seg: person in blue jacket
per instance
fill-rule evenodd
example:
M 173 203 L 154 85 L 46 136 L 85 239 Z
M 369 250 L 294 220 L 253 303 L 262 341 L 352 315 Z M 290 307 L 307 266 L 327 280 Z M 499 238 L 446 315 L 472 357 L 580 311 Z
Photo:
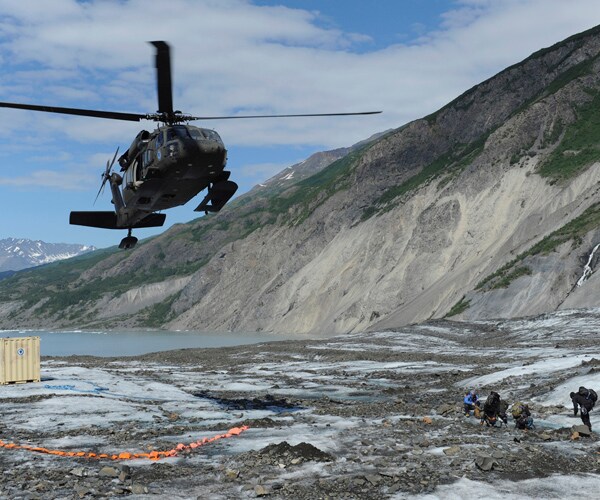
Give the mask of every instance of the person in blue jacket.
M 464 406 L 464 410 L 465 416 L 470 416 L 470 412 L 475 410 L 476 407 L 479 408 L 480 402 L 475 390 L 471 390 L 466 393 L 463 400 Z

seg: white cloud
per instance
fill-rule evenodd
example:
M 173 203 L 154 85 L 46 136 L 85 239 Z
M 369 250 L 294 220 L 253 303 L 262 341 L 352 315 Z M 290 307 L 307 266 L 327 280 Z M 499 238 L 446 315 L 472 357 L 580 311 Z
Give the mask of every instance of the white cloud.
M 166 12 L 162 3 L 138 0 L 77 2 L 73 0 L 54 0 L 50 10 L 43 1 L 18 2 L 0 0 L 0 19 L 6 39 L 0 45 L 0 56 L 21 71 L 0 79 L 1 100 L 26 99 L 59 105 L 75 105 L 144 113 L 155 111 L 156 103 L 152 48 L 145 43 L 148 39 L 166 39 L 172 44 L 175 107 L 197 115 L 227 115 L 240 111 L 274 113 L 326 112 L 383 109 L 383 116 L 356 118 L 207 123 L 219 129 L 232 145 L 305 144 L 333 147 L 348 145 L 381 130 L 396 127 L 436 110 L 471 86 L 538 49 L 600 22 L 600 11 L 595 0 L 580 0 L 576 5 L 559 0 L 462 0 L 445 15 L 442 27 L 409 45 L 400 44 L 376 51 L 356 53 L 352 48 L 369 40 L 368 34 L 346 33 L 321 21 L 318 12 L 282 7 L 258 7 L 245 0 L 209 1 L 175 0 Z M 117 137 L 121 134 L 109 132 L 118 125 L 87 125 L 78 118 L 74 132 L 83 142 Z M 14 96 L 12 83 L 21 82 L 25 74 L 32 84 Z M 35 121 L 51 125 L 51 117 L 39 116 Z
M 72 172 L 67 174 L 51 170 L 41 170 L 33 172 L 26 176 L 0 177 L 0 186 L 8 186 L 22 188 L 50 188 L 69 191 L 86 190 L 90 187 L 86 183 L 82 185 L 82 175 L 76 172 Z
M 256 183 L 273 174 L 280 165 L 269 163 L 269 150 L 259 162 L 235 156 L 237 146 L 309 146 L 321 149 L 347 146 L 383 130 L 393 128 L 433 112 L 469 88 L 541 48 L 600 23 L 597 0 L 459 0 L 445 13 L 438 29 L 407 42 L 376 50 L 368 33 L 345 33 L 334 20 L 314 11 L 281 7 L 258 7 L 249 0 L 172 0 L 165 9 L 165 3 L 140 0 L 53 0 L 50 8 L 45 0 L 0 0 L 0 59 L 4 70 L 0 75 L 0 101 L 21 102 L 143 113 L 157 110 L 153 49 L 146 41 L 165 39 L 171 44 L 175 108 L 196 115 L 226 115 L 240 113 L 296 113 L 383 110 L 383 115 L 365 117 L 258 120 L 207 121 L 200 124 L 218 130 L 237 166 L 247 163 L 236 175 L 256 177 Z M 2 179 L 2 185 L 44 185 L 58 189 L 73 188 L 92 182 L 81 176 L 101 169 L 114 147 L 126 148 L 140 128 L 151 129 L 154 125 L 0 109 L 0 156 L 3 160 L 15 153 L 58 158 L 54 173 L 45 166 Z M 88 154 L 100 150 L 108 152 L 91 162 Z M 60 160 L 66 151 L 74 158 L 70 163 Z

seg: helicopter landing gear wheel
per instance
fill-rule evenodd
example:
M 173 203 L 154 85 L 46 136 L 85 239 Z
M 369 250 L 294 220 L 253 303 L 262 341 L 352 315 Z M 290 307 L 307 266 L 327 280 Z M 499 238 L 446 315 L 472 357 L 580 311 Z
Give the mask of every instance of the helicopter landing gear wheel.
M 137 238 L 132 236 L 132 230 L 130 227 L 128 230 L 128 236 L 122 239 L 122 240 L 119 245 L 120 250 L 121 249 L 129 249 L 133 248 L 137 244 L 138 240 Z

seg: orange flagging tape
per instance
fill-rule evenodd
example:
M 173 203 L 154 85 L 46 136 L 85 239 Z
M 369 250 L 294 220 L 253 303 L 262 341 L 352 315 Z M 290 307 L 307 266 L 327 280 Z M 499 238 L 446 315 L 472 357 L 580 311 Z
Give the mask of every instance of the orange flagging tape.
M 49 454 L 52 455 L 96 459 L 127 460 L 145 458 L 152 460 L 160 460 L 161 458 L 177 456 L 178 452 L 188 449 L 195 449 L 218 440 L 237 436 L 248 429 L 247 425 L 230 429 L 228 432 L 208 438 L 203 438 L 195 442 L 188 444 L 179 443 L 174 449 L 165 451 L 152 451 L 148 453 L 136 453 L 122 452 L 118 454 L 97 454 L 93 452 L 52 450 L 45 448 L 25 445 L 21 445 L 14 443 L 6 443 L 0 439 L 0 448 L 11 449 L 17 449 Z

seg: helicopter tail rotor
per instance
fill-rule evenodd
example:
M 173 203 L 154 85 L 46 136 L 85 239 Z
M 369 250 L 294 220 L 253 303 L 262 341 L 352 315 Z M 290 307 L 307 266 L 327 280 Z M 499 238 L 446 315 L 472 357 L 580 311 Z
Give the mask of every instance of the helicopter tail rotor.
M 102 180 L 100 188 L 94 201 L 94 205 L 100 195 L 103 191 L 106 183 L 110 176 L 112 168 L 115 162 L 119 151 L 119 146 L 117 149 L 113 157 L 112 161 L 107 161 L 105 171 L 101 175 Z

